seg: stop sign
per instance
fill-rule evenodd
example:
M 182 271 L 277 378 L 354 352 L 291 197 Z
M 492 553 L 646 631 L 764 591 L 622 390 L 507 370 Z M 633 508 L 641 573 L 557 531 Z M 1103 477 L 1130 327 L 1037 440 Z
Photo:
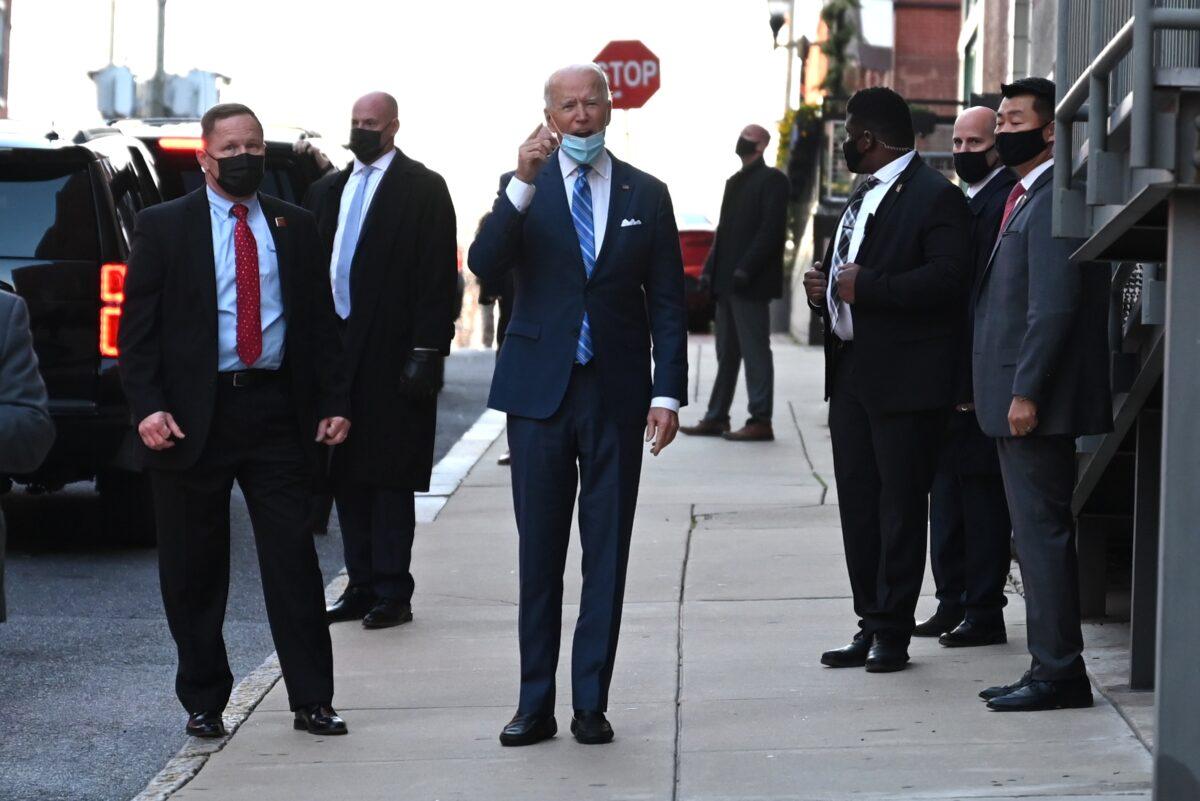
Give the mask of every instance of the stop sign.
M 620 40 L 608 43 L 593 60 L 608 75 L 614 108 L 621 109 L 641 108 L 660 87 L 659 59 L 639 40 Z

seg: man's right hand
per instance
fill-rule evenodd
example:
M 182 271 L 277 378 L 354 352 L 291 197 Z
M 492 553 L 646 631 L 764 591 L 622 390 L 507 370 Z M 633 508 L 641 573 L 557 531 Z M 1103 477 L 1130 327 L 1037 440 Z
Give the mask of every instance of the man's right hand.
M 173 447 L 175 443 L 172 438 L 181 439 L 186 437 L 170 413 L 161 411 L 151 414 L 142 420 L 138 427 L 138 433 L 146 447 L 152 450 L 159 451 Z
M 558 140 L 546 125 L 542 124 L 538 126 L 519 148 L 518 157 L 518 164 L 515 174 L 517 178 L 526 183 L 532 183 L 550 156 L 558 146 Z
M 804 285 L 810 303 L 819 306 L 824 304 L 828 285 L 827 275 L 819 270 L 822 266 L 820 261 L 814 263 L 813 268 L 804 275 Z

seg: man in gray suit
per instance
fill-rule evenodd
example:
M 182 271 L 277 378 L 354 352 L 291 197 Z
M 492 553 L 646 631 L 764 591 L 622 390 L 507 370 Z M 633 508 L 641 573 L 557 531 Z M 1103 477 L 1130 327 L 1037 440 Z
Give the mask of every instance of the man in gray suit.
M 48 412 L 46 388 L 38 370 L 37 359 L 32 346 L 28 314 L 24 300 L 0 289 L 0 475 L 29 473 L 38 468 L 54 441 L 55 429 Z M 0 511 L 0 623 L 6 619 L 3 578 L 5 542 L 5 521 Z
M 977 416 L 984 433 L 997 439 L 999 457 L 1025 589 L 1028 645 L 1032 656 L 1031 669 L 1015 684 L 990 688 L 980 693 L 994 711 L 1028 711 L 1091 706 L 1093 697 L 1083 664 L 1072 495 L 1075 481 L 1075 437 L 1112 430 L 1112 407 L 1108 368 L 1107 326 L 1109 271 L 1102 264 L 1071 264 L 1070 255 L 1081 243 L 1051 235 L 1055 84 L 1043 78 L 1024 78 L 1002 87 L 1003 100 L 997 113 L 996 146 L 1002 160 L 1020 178 L 1010 192 L 996 245 L 976 287 L 973 358 L 973 379 Z

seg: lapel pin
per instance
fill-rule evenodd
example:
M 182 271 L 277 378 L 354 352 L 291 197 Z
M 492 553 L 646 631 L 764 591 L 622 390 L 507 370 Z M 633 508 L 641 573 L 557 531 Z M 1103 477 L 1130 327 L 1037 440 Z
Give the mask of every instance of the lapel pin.
M 275 227 L 279 228 L 283 228 L 287 226 L 287 218 L 282 216 L 278 216 L 274 218 Z
M 628 190 L 631 188 L 629 184 L 624 184 L 620 186 L 621 190 Z

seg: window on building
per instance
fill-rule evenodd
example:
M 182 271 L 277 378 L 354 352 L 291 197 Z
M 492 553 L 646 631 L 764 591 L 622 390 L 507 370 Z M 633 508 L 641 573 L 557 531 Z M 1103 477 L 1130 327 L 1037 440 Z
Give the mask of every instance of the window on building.
M 978 34 L 971 37 L 964 49 L 962 60 L 962 97 L 967 98 L 979 90 L 979 83 L 977 73 L 977 48 Z

